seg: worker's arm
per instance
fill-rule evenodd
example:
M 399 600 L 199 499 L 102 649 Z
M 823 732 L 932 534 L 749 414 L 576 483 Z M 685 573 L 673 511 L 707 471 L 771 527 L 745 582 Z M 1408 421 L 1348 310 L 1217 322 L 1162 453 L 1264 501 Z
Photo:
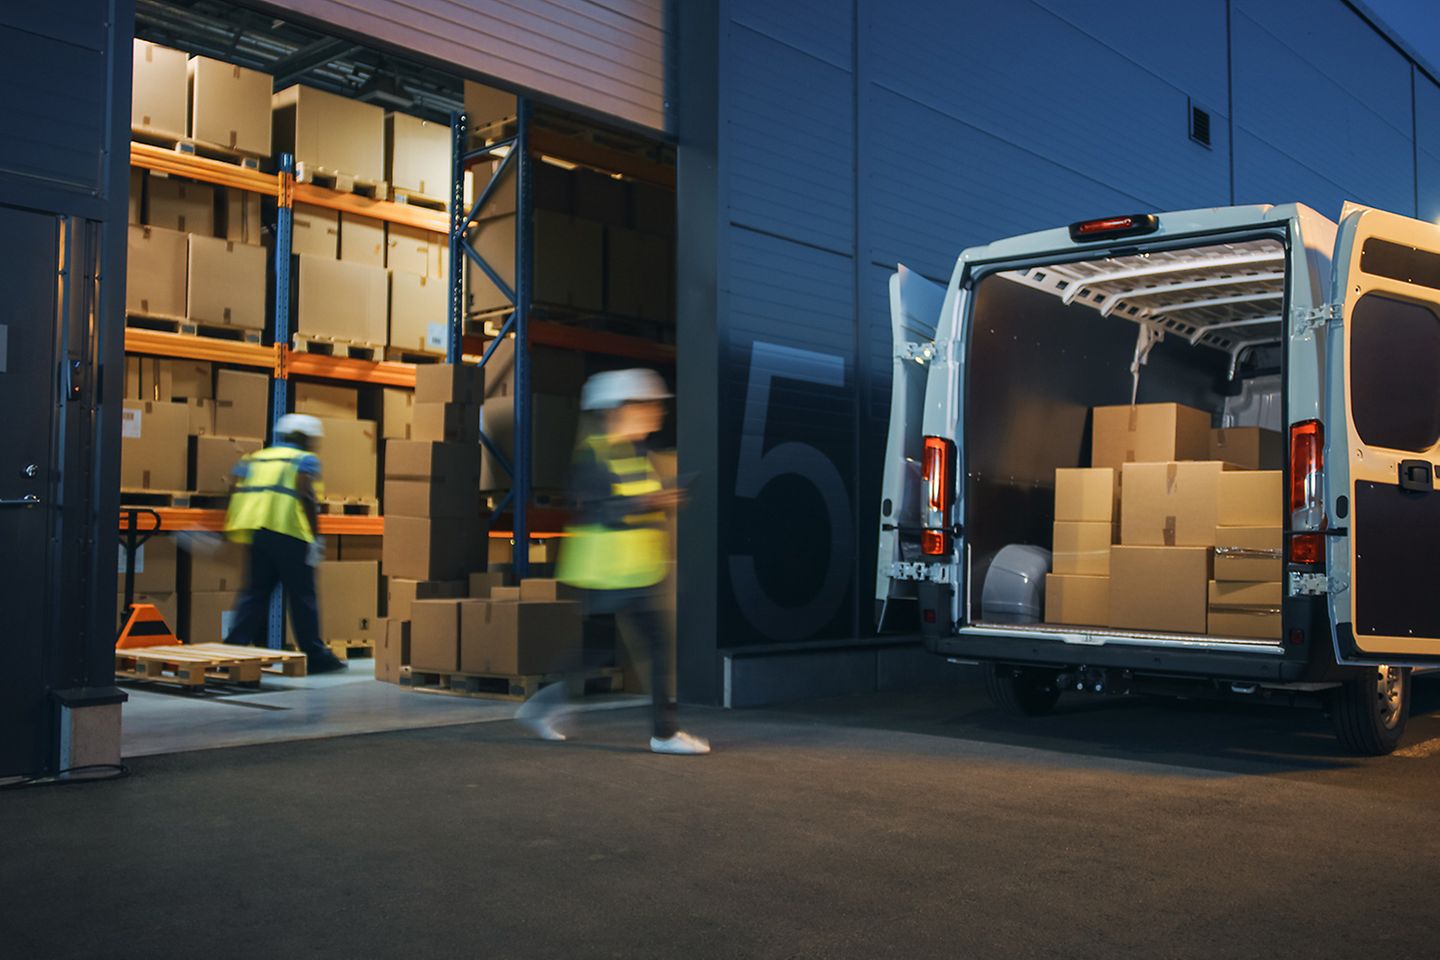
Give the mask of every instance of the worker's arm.
M 296 488 L 313 536 L 319 537 L 318 520 L 318 507 L 312 478 L 309 474 L 301 473 L 296 477 Z

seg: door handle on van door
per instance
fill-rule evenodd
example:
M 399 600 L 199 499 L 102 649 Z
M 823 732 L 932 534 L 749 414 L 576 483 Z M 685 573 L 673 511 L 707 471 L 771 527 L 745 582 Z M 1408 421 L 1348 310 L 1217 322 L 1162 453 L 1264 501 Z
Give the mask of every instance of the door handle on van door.
M 1399 479 L 1399 485 L 1401 489 L 1414 492 L 1431 492 L 1434 488 L 1434 469 L 1429 461 L 1423 460 L 1407 459 L 1400 462 L 1398 467 Z
M 6 499 L 0 499 L 0 507 L 9 507 L 28 508 L 36 506 L 41 502 L 38 496 L 34 494 L 26 494 L 18 498 Z

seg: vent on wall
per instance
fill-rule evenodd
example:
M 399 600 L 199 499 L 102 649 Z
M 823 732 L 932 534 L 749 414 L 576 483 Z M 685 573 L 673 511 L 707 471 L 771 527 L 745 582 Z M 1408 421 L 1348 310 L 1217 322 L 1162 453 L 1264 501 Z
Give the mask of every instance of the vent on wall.
M 1189 135 L 1191 139 L 1200 144 L 1207 147 L 1211 147 L 1211 116 L 1209 112 L 1191 102 L 1189 106 Z

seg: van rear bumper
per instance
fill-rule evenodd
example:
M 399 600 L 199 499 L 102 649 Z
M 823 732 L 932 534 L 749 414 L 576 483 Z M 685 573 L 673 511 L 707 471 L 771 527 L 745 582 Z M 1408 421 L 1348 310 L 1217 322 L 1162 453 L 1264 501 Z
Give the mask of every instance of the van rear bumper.
M 969 634 L 924 638 L 925 648 L 932 653 L 962 659 L 1013 664 L 1032 664 L 1060 668 L 1085 666 L 1128 670 L 1141 675 L 1283 683 L 1298 682 L 1304 678 L 1308 664 L 1304 658 L 1266 651 L 1244 652 L 1159 647 L 1140 644 L 1074 644 L 1055 639 L 1017 635 Z

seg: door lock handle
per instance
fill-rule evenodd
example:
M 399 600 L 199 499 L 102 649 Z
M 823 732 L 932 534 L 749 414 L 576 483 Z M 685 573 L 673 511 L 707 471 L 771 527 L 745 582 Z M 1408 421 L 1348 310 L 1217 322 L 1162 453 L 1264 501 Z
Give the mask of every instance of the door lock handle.
M 36 506 L 41 503 L 40 498 L 34 494 L 26 494 L 18 498 L 0 499 L 0 507 L 11 507 L 28 508 Z
M 1401 460 L 1398 467 L 1399 479 L 1399 485 L 1401 489 L 1413 492 L 1428 492 L 1434 489 L 1434 470 L 1428 460 Z

